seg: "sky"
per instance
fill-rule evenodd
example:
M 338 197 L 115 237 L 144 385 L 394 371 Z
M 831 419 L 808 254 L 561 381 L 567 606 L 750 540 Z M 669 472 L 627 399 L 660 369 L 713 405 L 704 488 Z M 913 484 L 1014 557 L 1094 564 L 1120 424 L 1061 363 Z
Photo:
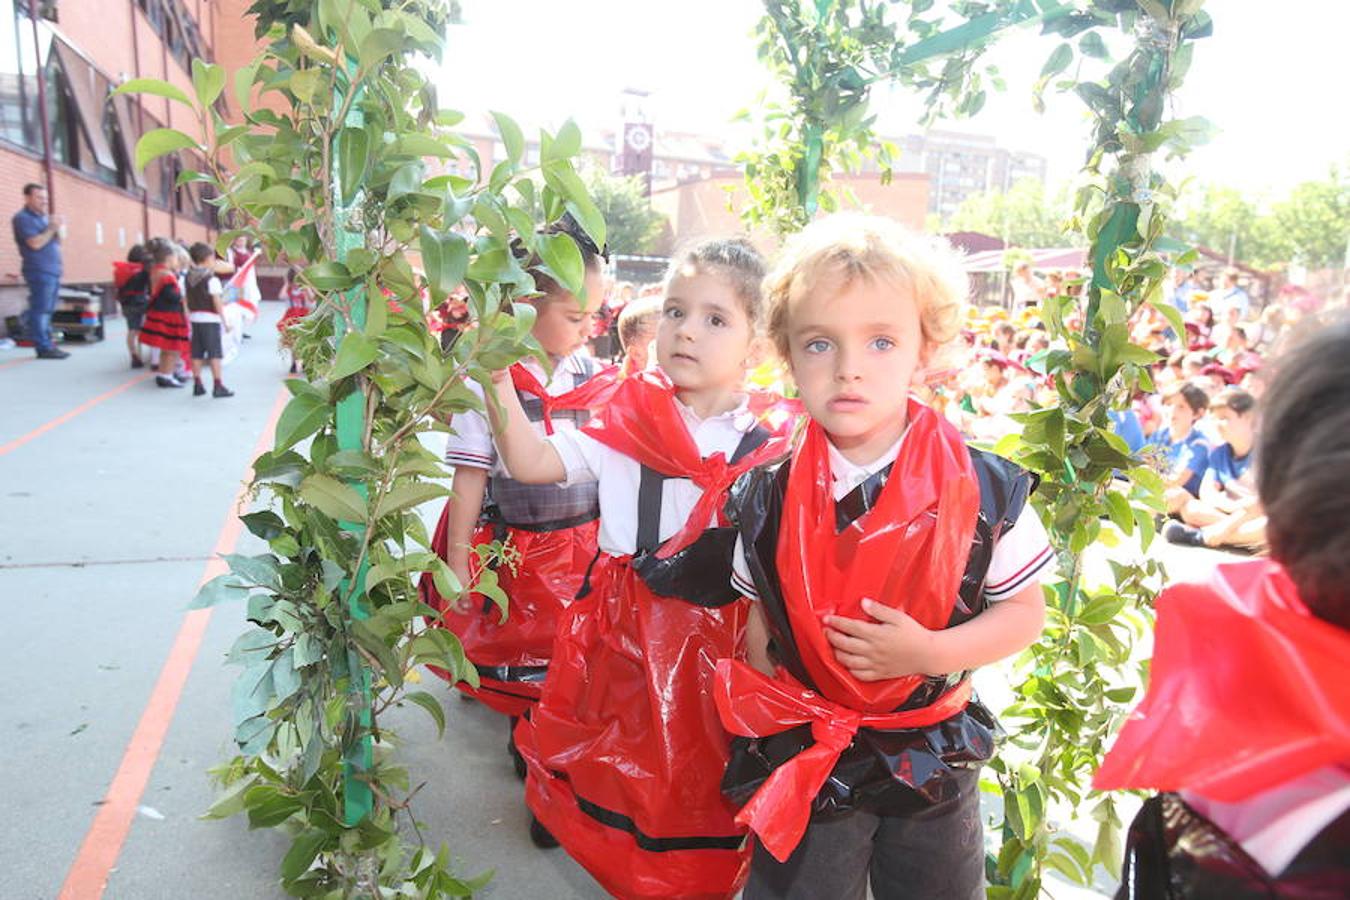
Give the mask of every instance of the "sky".
M 732 146 L 747 139 L 746 129 L 728 124 L 735 112 L 753 104 L 772 81 L 757 59 L 752 31 L 763 8 L 756 0 L 463 0 L 465 24 L 452 27 L 441 82 L 441 104 L 468 111 L 501 110 L 524 122 L 554 126 L 572 116 L 585 131 L 617 126 L 623 89 L 648 90 L 647 110 L 656 127 L 725 135 Z M 1220 129 L 1219 137 L 1187 158 L 1177 173 L 1238 187 L 1255 195 L 1278 196 L 1300 181 L 1324 177 L 1332 163 L 1350 164 L 1349 70 L 1344 36 L 1350 33 L 1350 4 L 1338 0 L 1209 0 L 1205 7 L 1215 19 L 1215 34 L 1196 43 L 1192 68 L 1174 101 L 1175 116 L 1204 115 Z M 995 136 L 1003 146 L 1047 156 L 1052 184 L 1073 177 L 1087 143 L 1088 130 L 1081 104 L 1074 96 L 1047 95 L 1048 112 L 1040 116 L 1031 109 L 1030 86 L 1056 42 L 1032 29 L 1013 31 L 990 55 L 1009 83 L 1005 93 L 991 95 L 984 111 L 975 119 L 938 123 L 939 128 Z M 879 131 L 889 137 L 918 130 L 919 101 L 899 90 L 874 90 L 872 108 L 879 116 Z

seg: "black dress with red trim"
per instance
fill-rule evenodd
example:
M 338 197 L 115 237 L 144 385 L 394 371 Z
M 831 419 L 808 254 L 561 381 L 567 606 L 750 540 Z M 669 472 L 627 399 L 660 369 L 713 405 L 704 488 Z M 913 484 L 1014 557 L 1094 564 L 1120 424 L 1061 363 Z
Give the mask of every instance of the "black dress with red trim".
M 729 747 L 711 696 L 716 660 L 736 654 L 743 634 L 747 605 L 729 585 L 736 531 L 728 526 L 705 529 L 691 544 L 668 556 L 658 555 L 663 475 L 643 465 L 638 501 L 637 553 L 629 558 L 601 554 L 582 596 L 562 615 L 548 678 L 539 704 L 516 726 L 516 745 L 528 764 L 525 799 L 536 818 L 603 887 L 616 897 L 732 898 L 748 875 L 749 851 L 745 829 L 734 822 L 736 810 L 719 792 Z M 746 434 L 730 461 L 734 464 L 764 442 L 770 433 L 759 425 Z
M 176 278 L 171 274 L 161 272 L 155 284 L 149 307 L 142 325 L 140 340 L 142 344 L 158 348 L 162 351 L 177 353 L 186 358 L 190 350 L 190 331 L 189 320 L 182 310 L 183 296 Z
M 990 759 L 1001 731 L 993 715 L 975 698 L 962 711 L 929 727 L 888 730 L 860 727 L 812 802 L 811 817 L 829 818 L 860 809 L 883 815 L 903 815 L 956 798 L 969 784 L 969 773 Z M 748 567 L 768 625 L 771 657 L 805 688 L 816 687 L 797 650 L 777 574 L 775 562 L 790 461 L 786 461 L 748 473 L 733 486 L 727 512 L 740 531 Z M 985 609 L 984 586 L 995 543 L 1016 522 L 1037 482 L 1035 476 L 1006 459 L 968 447 L 979 490 L 979 507 L 972 544 L 948 628 L 969 620 Z M 730 761 L 721 787 L 725 795 L 739 806 L 749 800 L 777 768 L 815 744 L 809 723 L 766 737 L 733 739 Z M 836 503 L 836 529 L 841 531 L 875 505 L 890 472 L 889 466 L 869 478 Z M 947 677 L 930 677 L 897 709 L 908 710 L 930 706 L 957 687 L 968 673 L 953 673 Z
M 1223 830 L 1195 811 L 1177 793 L 1165 792 L 1146 800 L 1130 827 L 1121 881 L 1115 900 L 1256 900 L 1260 898 L 1287 900 L 1342 900 L 1350 895 L 1350 810 L 1323 828 L 1278 875 L 1271 875 Z
M 442 614 L 435 623 L 456 633 L 468 660 L 476 667 L 480 684 L 476 689 L 461 680 L 455 687 L 504 715 L 517 718 L 538 701 L 551 659 L 559 616 L 580 590 L 587 571 L 596 558 L 599 509 L 597 484 L 585 483 L 568 487 L 523 484 L 501 474 L 490 477 L 483 513 L 471 541 L 473 547 L 498 541 L 518 555 L 512 565 L 495 567 L 498 584 L 509 599 L 505 617 L 491 600 L 475 593 L 471 612 L 461 612 L 443 599 L 428 572 L 418 584 L 422 601 Z M 586 410 L 566 409 L 546 414 L 541 400 L 520 392 L 522 405 L 530 421 L 569 420 L 578 428 L 589 418 Z M 447 501 L 433 536 L 432 550 L 447 559 L 450 505 Z M 574 376 L 574 391 L 600 374 L 588 359 Z M 471 576 L 477 578 L 481 563 L 471 554 Z M 434 673 L 449 680 L 447 672 L 433 668 Z

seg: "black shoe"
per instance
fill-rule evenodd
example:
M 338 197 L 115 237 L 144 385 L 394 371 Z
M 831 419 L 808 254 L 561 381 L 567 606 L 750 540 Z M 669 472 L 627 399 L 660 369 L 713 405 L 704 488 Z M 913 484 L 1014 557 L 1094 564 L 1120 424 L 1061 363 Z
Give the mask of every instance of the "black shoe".
M 140 369 L 145 367 L 144 361 L 139 357 L 131 357 L 130 369 Z
M 224 398 L 234 396 L 234 392 L 230 390 L 221 383 L 215 383 L 213 387 L 212 394 L 213 398 Z
M 160 374 L 155 377 L 156 384 L 161 388 L 181 388 L 185 386 L 185 383 L 179 381 L 170 376 Z
M 67 352 L 54 347 L 49 349 L 36 351 L 36 358 L 41 359 L 59 360 L 68 358 L 70 354 Z
M 530 837 L 535 846 L 541 849 L 553 849 L 560 846 L 559 842 L 539 821 L 536 817 L 531 816 L 530 833 Z
M 1202 531 L 1178 521 L 1174 521 L 1167 524 L 1162 533 L 1165 539 L 1170 543 L 1182 546 L 1201 547 L 1207 546 Z
M 247 333 L 243 333 L 245 334 L 242 334 L 242 339 L 246 340 L 250 340 L 252 339 L 252 335 Z
M 297 363 L 293 361 L 290 366 L 289 370 L 289 374 L 294 375 L 298 373 Z
M 194 381 L 194 380 L 190 374 L 185 372 L 180 373 L 175 371 L 171 376 L 175 381 L 179 382 L 179 384 L 184 386 Z

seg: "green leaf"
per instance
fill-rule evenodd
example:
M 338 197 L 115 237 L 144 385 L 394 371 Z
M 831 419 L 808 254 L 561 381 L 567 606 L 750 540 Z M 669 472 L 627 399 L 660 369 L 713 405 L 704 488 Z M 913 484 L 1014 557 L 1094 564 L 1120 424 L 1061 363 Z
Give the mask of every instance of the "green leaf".
M 256 204 L 300 209 L 304 204 L 300 194 L 294 189 L 286 185 L 277 184 L 263 190 L 250 200 L 250 204 Z
M 249 532 L 264 540 L 271 540 L 281 533 L 285 527 L 285 522 L 276 513 L 269 510 L 262 510 L 240 516 L 240 520 L 244 523 Z
M 270 555 L 248 556 L 237 554 L 222 554 L 222 558 L 242 581 L 274 591 L 280 591 L 282 586 L 279 572 L 277 568 L 278 560 Z
M 328 420 L 331 409 L 323 399 L 310 394 L 300 394 L 291 399 L 279 417 L 275 432 L 276 438 L 274 449 L 278 451 L 286 450 L 305 438 L 317 432 Z M 263 477 L 263 472 L 257 472 L 258 477 Z
M 437 726 L 438 738 L 444 735 L 446 722 L 444 710 L 437 698 L 425 691 L 414 691 L 406 694 L 404 699 L 418 705 L 427 711 Z
M 355 374 L 375 362 L 379 355 L 379 348 L 376 341 L 359 332 L 348 332 L 341 337 L 335 362 L 328 376 L 334 381 Z
M 548 162 L 560 159 L 566 159 L 577 155 L 581 151 L 582 138 L 579 128 L 570 118 L 559 130 L 557 134 L 547 148 L 547 152 L 541 154 L 541 162 Z
M 250 773 L 231 784 L 220 794 L 207 811 L 200 818 L 205 819 L 224 819 L 242 812 L 245 808 L 244 795 L 246 791 L 256 783 L 259 777 L 256 773 Z
M 1079 51 L 1085 56 L 1100 59 L 1108 58 L 1108 51 L 1100 34 L 1094 30 L 1082 35 L 1078 43 Z
M 281 875 L 286 881 L 297 879 L 307 871 L 329 838 L 326 832 L 318 828 L 306 828 L 297 835 L 291 847 L 284 857 L 281 866 Z
M 1066 42 L 1060 44 L 1052 53 L 1044 65 L 1040 73 L 1042 79 L 1050 78 L 1064 71 L 1072 61 L 1074 55 L 1072 46 Z
M 375 516 L 377 518 L 392 514 L 448 495 L 449 490 L 443 486 L 427 482 L 414 482 L 396 486 L 381 498 L 376 507 Z
M 423 225 L 420 234 L 420 244 L 429 287 L 438 303 L 462 284 L 469 263 L 469 247 L 463 236 L 454 232 L 438 233 Z
M 157 128 L 147 132 L 137 141 L 135 152 L 136 167 L 143 170 L 149 162 L 162 156 L 187 148 L 200 149 L 196 141 L 185 133 L 171 128 Z
M 402 49 L 404 42 L 404 36 L 402 32 L 387 28 L 375 28 L 361 40 L 358 56 L 361 66 L 366 69 L 373 69 L 390 56 Z
M 351 624 L 351 633 L 357 644 L 375 659 L 386 680 L 392 686 L 396 688 L 402 685 L 402 670 L 398 658 L 380 635 L 365 621 L 356 621 Z
M 194 105 L 191 97 L 181 89 L 168 82 L 157 79 L 141 78 L 128 80 L 112 91 L 112 95 L 143 93 L 163 97 L 183 104 L 190 107 Z
M 514 165 L 518 165 L 524 153 L 525 143 L 522 131 L 515 121 L 505 114 L 497 112 L 491 113 L 496 124 L 509 160 Z
M 366 502 L 354 488 L 330 476 L 314 473 L 302 481 L 299 490 L 301 499 L 330 517 L 342 522 L 364 523 L 367 517 Z
M 408 163 L 397 169 L 391 179 L 387 195 L 387 199 L 390 204 L 401 197 L 419 192 L 423 185 L 424 164 L 419 160 Z
M 320 69 L 312 68 L 296 71 L 289 77 L 288 86 L 291 93 L 302 103 L 314 103 L 314 97 L 323 86 L 323 79 L 324 73 Z
M 213 104 L 223 91 L 226 80 L 226 73 L 224 67 L 220 65 L 206 62 L 198 58 L 193 58 L 191 62 L 191 75 L 195 93 L 200 104 L 203 109 Z
M 201 609 L 211 607 L 223 602 L 241 600 L 249 594 L 250 589 L 242 585 L 238 576 L 231 572 L 227 572 L 212 579 L 204 584 L 189 604 L 187 609 Z
M 420 157 L 453 158 L 457 155 L 455 151 L 443 142 L 429 135 L 417 133 L 408 133 L 400 136 L 395 143 L 396 152 Z
M 245 112 L 251 111 L 250 97 L 252 89 L 260 64 L 260 60 L 256 60 L 237 71 L 234 76 L 234 89 L 236 99 L 241 110 Z
M 370 159 L 369 133 L 362 127 L 350 126 L 342 128 L 337 137 L 339 167 L 338 172 L 341 200 L 344 205 L 351 203 L 364 183 Z
M 537 239 L 537 249 L 541 258 L 563 287 L 573 294 L 579 294 L 583 291 L 585 268 L 581 253 L 571 236 L 562 233 L 540 235 Z
M 355 284 L 356 280 L 344 264 L 336 261 L 325 261 L 308 267 L 304 270 L 303 275 L 304 280 L 318 291 L 325 292 L 346 290 Z

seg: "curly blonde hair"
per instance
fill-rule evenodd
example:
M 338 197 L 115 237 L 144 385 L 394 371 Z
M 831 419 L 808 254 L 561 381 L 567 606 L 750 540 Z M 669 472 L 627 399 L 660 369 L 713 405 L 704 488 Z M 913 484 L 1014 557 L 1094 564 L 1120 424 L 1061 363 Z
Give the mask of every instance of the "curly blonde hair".
M 813 222 L 787 242 L 779 259 L 764 281 L 764 299 L 767 333 L 783 360 L 789 358 L 788 331 L 791 308 L 823 284 L 845 286 L 859 279 L 887 282 L 900 290 L 912 292 L 919 311 L 924 340 L 940 347 L 958 335 L 968 288 L 961 255 L 943 238 L 915 232 L 886 217 L 856 213 L 839 213 Z

